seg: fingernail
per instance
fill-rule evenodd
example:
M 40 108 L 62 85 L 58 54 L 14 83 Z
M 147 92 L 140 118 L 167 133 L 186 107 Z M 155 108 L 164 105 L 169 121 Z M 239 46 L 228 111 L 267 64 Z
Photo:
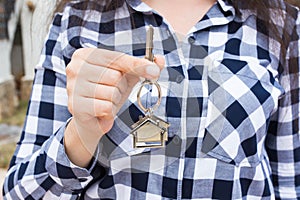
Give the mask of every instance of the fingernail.
M 158 66 L 154 65 L 150 65 L 146 67 L 146 73 L 151 76 L 154 77 L 158 77 L 160 73 L 160 70 Z

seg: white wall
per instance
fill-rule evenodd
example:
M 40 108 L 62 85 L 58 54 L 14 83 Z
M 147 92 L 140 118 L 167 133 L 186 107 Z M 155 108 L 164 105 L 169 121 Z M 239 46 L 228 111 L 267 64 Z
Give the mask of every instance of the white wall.
M 3 40 L 1 41 L 0 42 L 0 50 L 1 48 L 0 59 L 1 63 L 0 64 L 0 84 L 3 82 L 12 78 L 11 71 L 11 63 L 10 59 L 11 47 L 11 43 L 13 43 L 9 40 Z
M 25 76 L 22 80 L 32 80 L 34 76 L 34 68 L 37 63 L 39 59 L 40 55 L 48 29 L 49 25 L 51 22 L 52 13 L 56 3 L 56 0 L 31 0 L 36 9 L 32 13 L 28 8 L 26 4 L 28 0 L 25 0 L 24 3 L 22 12 L 21 17 L 22 37 L 23 41 L 23 48 L 24 62 Z
M 53 10 L 56 4 L 56 0 L 16 0 L 15 7 L 15 11 L 12 15 L 8 23 L 9 40 L 0 40 L 0 83 L 13 78 L 11 74 L 11 54 L 14 37 L 17 24 L 20 16 L 21 20 L 22 37 L 23 47 L 23 53 L 25 76 L 22 80 L 32 80 L 34 76 L 34 68 L 38 61 L 44 43 L 45 37 L 48 31 L 49 24 L 51 23 L 51 19 Z M 35 11 L 31 12 L 28 8 L 27 1 L 31 1 L 35 6 Z
M 15 11 L 11 14 L 11 18 L 8 22 L 8 29 L 9 39 L 5 40 L 0 40 L 0 83 L 12 79 L 11 70 L 11 52 L 15 33 L 17 25 L 19 18 L 19 14 L 23 4 L 23 0 L 16 0 L 15 5 Z

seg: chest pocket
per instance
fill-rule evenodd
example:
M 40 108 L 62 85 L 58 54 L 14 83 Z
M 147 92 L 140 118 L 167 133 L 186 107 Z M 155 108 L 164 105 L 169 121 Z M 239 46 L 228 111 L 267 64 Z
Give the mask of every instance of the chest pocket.
M 202 151 L 208 155 L 229 163 L 236 165 L 251 166 L 256 166 L 262 160 L 264 149 L 263 150 L 264 140 L 266 135 L 269 117 L 277 108 L 277 102 L 279 97 L 283 92 L 282 88 L 269 70 L 267 65 L 265 66 L 260 64 L 257 59 L 252 58 L 248 58 L 240 60 L 226 59 L 219 61 L 213 61 L 208 70 L 207 74 L 209 99 L 208 100 L 208 112 L 204 138 L 203 139 Z

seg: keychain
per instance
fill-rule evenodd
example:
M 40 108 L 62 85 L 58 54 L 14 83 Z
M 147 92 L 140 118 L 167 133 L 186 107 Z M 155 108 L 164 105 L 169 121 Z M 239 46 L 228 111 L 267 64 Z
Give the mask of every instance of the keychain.
M 170 124 L 154 115 L 153 116 L 153 111 L 159 107 L 161 100 L 161 89 L 159 84 L 155 81 L 148 80 L 146 79 L 141 85 L 137 94 L 137 102 L 140 108 L 144 111 L 145 115 L 144 117 L 140 116 L 139 121 L 132 125 L 132 129 L 131 134 L 133 134 L 133 144 L 134 148 L 145 148 L 164 147 L 165 143 L 168 139 L 168 128 Z M 151 85 L 156 87 L 158 91 L 158 99 L 156 103 L 153 107 L 146 108 L 142 105 L 140 96 L 141 94 L 142 88 L 147 85 Z M 154 56 L 152 51 L 153 49 L 153 35 L 154 31 L 152 26 L 149 26 L 147 31 L 146 44 L 146 53 L 145 58 L 153 62 L 154 60 Z

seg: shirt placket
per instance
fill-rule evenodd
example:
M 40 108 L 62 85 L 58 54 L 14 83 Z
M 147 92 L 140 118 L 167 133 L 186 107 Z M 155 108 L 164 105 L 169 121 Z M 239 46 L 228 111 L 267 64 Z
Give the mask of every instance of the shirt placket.
M 173 37 L 177 47 L 174 51 L 169 53 L 170 54 L 165 55 L 167 65 L 166 66 L 167 68 L 172 66 L 176 66 L 181 68 L 182 73 L 178 73 L 174 76 L 172 76 L 172 80 L 169 81 L 168 85 L 169 85 L 168 89 L 168 93 L 175 93 L 181 100 L 181 109 L 180 127 L 178 131 L 174 137 L 180 138 L 180 142 L 178 148 L 180 148 L 180 152 L 178 156 L 178 162 L 173 162 L 177 164 L 175 172 L 173 168 L 174 166 L 172 163 L 172 167 L 166 167 L 165 174 L 166 177 L 173 177 L 176 172 L 177 176 L 177 196 L 176 194 L 177 199 L 182 199 L 182 178 L 183 180 L 185 166 L 184 157 L 186 142 L 186 134 L 187 136 L 186 127 L 186 115 L 187 101 L 189 81 L 187 78 L 188 76 L 187 70 L 188 68 L 188 63 L 186 60 L 180 44 L 179 43 L 175 35 L 175 32 L 171 30 L 167 24 L 166 25 L 169 37 Z M 166 159 L 166 163 L 169 163 L 168 159 L 169 160 L 175 159 L 167 156 Z M 175 87 L 179 90 L 172 91 Z M 175 126 L 175 124 L 172 125 Z

